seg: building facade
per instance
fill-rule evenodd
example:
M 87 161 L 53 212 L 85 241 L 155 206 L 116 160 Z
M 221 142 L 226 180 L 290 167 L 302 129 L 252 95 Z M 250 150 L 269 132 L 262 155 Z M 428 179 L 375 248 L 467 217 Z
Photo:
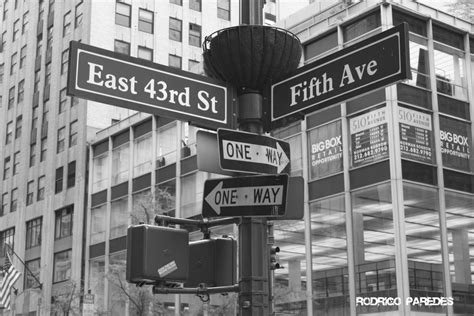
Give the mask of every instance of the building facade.
M 23 273 L 23 277 L 15 283 L 16 293 L 12 298 L 12 311 L 0 311 L 1 315 L 22 314 L 60 315 L 80 312 L 89 265 L 85 263 L 85 228 L 88 191 L 88 141 L 96 132 L 132 115 L 134 111 L 67 96 L 66 89 L 70 40 L 79 41 L 95 46 L 187 70 L 200 71 L 202 36 L 238 23 L 238 2 L 227 0 L 208 2 L 199 0 L 147 1 L 103 1 L 75 0 L 61 1 L 47 0 L 31 1 L 5 0 L 0 3 L 1 20 L 0 29 L 0 159 L 2 163 L 0 187 L 1 196 L 0 225 L 0 262 L 2 265 L 6 243 L 14 249 L 13 263 Z
M 416 2 L 396 1 L 360 1 L 348 3 L 339 2 L 315 3 L 276 25 L 294 32 L 301 39 L 304 50 L 303 63 L 307 64 L 403 22 L 409 24 L 409 52 L 411 79 L 308 114 L 304 119 L 273 131 L 272 135 L 289 142 L 291 147 L 291 175 L 305 178 L 305 215 L 302 221 L 273 221 L 275 242 L 280 248 L 279 259 L 283 268 L 275 270 L 274 307 L 276 314 L 321 315 L 469 315 L 474 313 L 474 204 L 473 159 L 470 152 L 473 136 L 474 37 L 472 24 Z M 115 300 L 121 289 L 106 276 L 112 271 L 122 271 L 125 263 L 125 237 L 127 225 L 152 218 L 145 210 L 182 217 L 200 217 L 204 179 L 220 176 L 198 171 L 194 128 L 182 123 L 142 114 L 138 114 L 98 133 L 91 145 L 86 253 L 86 285 L 101 298 L 96 308 L 116 306 L 133 314 L 134 303 Z M 183 295 L 179 310 L 190 315 L 212 313 L 235 314 L 235 295 L 225 300 L 213 295 L 206 312 L 199 301 Z M 173 303 L 172 297 L 159 296 L 148 302 L 148 309 L 161 309 Z M 213 234 L 235 235 L 234 227 L 225 227 Z

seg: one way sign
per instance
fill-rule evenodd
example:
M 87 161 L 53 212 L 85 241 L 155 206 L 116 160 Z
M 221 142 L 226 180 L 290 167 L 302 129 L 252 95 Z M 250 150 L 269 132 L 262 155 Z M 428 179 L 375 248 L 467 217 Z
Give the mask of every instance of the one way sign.
M 283 216 L 285 212 L 288 184 L 288 175 L 283 174 L 281 175 L 253 176 L 216 179 L 206 180 L 204 188 L 204 195 L 202 213 L 203 217 L 238 216 Z
M 240 172 L 274 174 L 289 173 L 290 165 L 290 148 L 289 143 L 270 137 L 246 132 L 223 129 L 218 129 L 218 134 L 219 154 L 221 169 Z

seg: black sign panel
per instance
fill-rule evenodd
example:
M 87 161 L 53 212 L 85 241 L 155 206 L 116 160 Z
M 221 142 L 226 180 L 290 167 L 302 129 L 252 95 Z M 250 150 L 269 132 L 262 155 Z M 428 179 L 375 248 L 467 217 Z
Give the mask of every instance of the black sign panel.
M 386 112 L 386 108 L 379 108 L 350 119 L 351 150 L 352 156 L 352 166 L 356 167 L 383 159 L 387 158 L 389 153 L 388 144 L 388 133 Z
M 212 179 L 206 180 L 204 188 L 204 194 L 202 212 L 203 217 L 249 216 L 272 217 L 285 215 L 288 184 L 289 175 L 283 174 L 281 175 L 255 176 Z
M 68 82 L 68 94 L 74 96 L 162 116 L 191 122 L 192 124 L 213 129 L 224 127 L 232 128 L 231 93 L 232 89 L 229 85 L 216 80 L 147 61 L 72 41 L 70 47 Z
M 433 149 L 433 136 L 431 115 L 426 113 L 408 109 L 400 106 L 398 115 L 400 132 L 400 149 L 402 158 L 407 158 L 418 161 L 428 163 L 434 163 L 435 159 L 435 155 Z
M 289 143 L 267 136 L 244 132 L 224 129 L 218 129 L 219 156 L 221 168 L 225 170 L 255 173 L 277 174 L 282 173 L 289 173 L 290 165 L 290 147 Z
M 287 117 L 312 112 L 330 105 L 335 104 L 410 77 L 408 45 L 408 29 L 405 23 L 397 26 L 316 61 L 297 70 L 296 74 L 271 86 L 270 109 L 270 126 L 275 127 L 283 124 Z
M 470 162 L 471 132 L 471 127 L 469 123 L 464 122 L 450 118 L 440 116 L 440 131 L 441 149 L 443 164 L 446 167 L 458 169 L 466 171 L 471 171 Z

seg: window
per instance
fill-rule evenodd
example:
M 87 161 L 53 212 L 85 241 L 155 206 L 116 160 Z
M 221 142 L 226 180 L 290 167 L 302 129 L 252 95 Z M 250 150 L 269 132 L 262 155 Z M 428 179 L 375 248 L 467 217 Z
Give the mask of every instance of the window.
M 8 209 L 8 193 L 4 193 L 3 195 L 2 193 L 2 203 L 0 211 L 0 216 L 2 216 L 7 213 Z
M 22 115 L 21 115 L 17 117 L 16 122 L 15 137 L 16 139 L 20 137 L 22 132 Z
M 230 0 L 218 0 L 217 5 L 217 16 L 218 18 L 230 21 Z
M 188 63 L 188 71 L 192 72 L 196 72 L 198 71 L 197 68 L 200 63 L 199 61 L 193 60 L 189 60 Z
M 326 53 L 335 49 L 337 49 L 338 42 L 337 37 L 337 31 L 324 35 L 309 43 L 304 46 L 304 52 L 305 62 L 307 62 L 319 55 Z
M 71 32 L 71 21 L 72 23 L 71 11 L 69 11 L 64 15 L 63 22 L 63 37 L 67 35 Z
M 44 161 L 46 157 L 47 149 L 47 138 L 43 138 L 42 140 L 41 138 L 40 151 L 40 162 Z
M 68 168 L 67 173 L 68 171 L 67 178 L 67 188 L 70 188 L 75 186 L 76 174 L 76 163 L 77 162 L 73 161 L 68 164 Z
M 11 121 L 7 123 L 6 134 L 6 142 L 4 143 L 8 144 L 11 143 L 13 136 L 13 121 Z
M 2 38 L 1 43 L 0 51 L 1 53 L 4 49 L 5 50 L 6 43 L 7 39 L 7 33 L 5 30 L 2 34 Z
M 15 54 L 12 54 L 11 58 L 11 62 L 10 75 L 13 75 L 14 74 L 16 70 L 17 58 L 17 53 L 13 53 Z
M 169 58 L 169 66 L 175 68 L 181 69 L 182 58 L 180 56 L 172 55 L 170 53 Z
M 27 189 L 26 204 L 27 206 L 32 204 L 34 200 L 34 180 L 32 180 L 27 183 Z
M 75 146 L 77 144 L 78 126 L 78 121 L 76 120 L 70 123 L 69 138 L 69 147 Z
M 59 109 L 59 113 L 61 113 L 65 111 L 67 105 L 67 101 L 66 88 L 60 90 L 60 98 Z
M 28 249 L 41 245 L 42 223 L 42 217 L 41 217 L 31 220 L 26 223 L 26 249 Z
M 23 14 L 22 27 L 22 34 L 25 34 L 28 29 L 29 17 L 28 18 L 29 12 L 27 12 Z
M 120 53 L 128 55 L 130 55 L 130 43 L 118 40 L 115 40 L 114 49 L 114 51 Z
M 73 207 L 71 206 L 60 210 L 56 211 L 55 220 L 55 239 L 59 239 L 67 237 L 72 235 L 72 231 L 73 219 L 72 217 L 73 213 Z
M 29 167 L 33 167 L 35 165 L 36 159 L 36 143 L 30 145 L 30 154 L 29 163 Z
M 182 3 L 182 0 L 170 0 L 170 3 L 177 4 L 175 5 L 180 5 L 181 7 Z
M 169 24 L 170 22 L 169 31 L 169 39 L 174 40 L 180 42 L 182 41 L 182 21 L 178 19 L 172 18 L 170 16 Z
M 54 254 L 54 262 L 53 283 L 55 283 L 65 281 L 70 279 L 71 275 L 71 264 L 72 250 L 68 250 L 66 251 L 65 251 Z
M 129 175 L 130 149 L 129 143 L 128 142 L 120 146 L 113 149 L 112 156 L 112 170 L 114 170 L 112 177 L 112 185 L 118 184 L 128 180 Z
M 76 5 L 75 10 L 75 28 L 76 28 L 81 25 L 82 25 L 83 16 L 82 7 L 83 2 L 81 1 L 80 3 Z
M 50 85 L 51 75 L 51 63 L 49 63 L 46 65 L 45 74 L 44 87 L 48 87 L 46 86 Z
M 14 154 L 13 165 L 13 175 L 14 175 L 18 174 L 20 161 L 20 151 L 18 151 Z
M 351 40 L 361 36 L 381 26 L 381 20 L 380 11 L 377 11 L 362 17 L 347 25 L 343 29 L 343 34 L 344 42 L 347 42 Z
M 39 91 L 40 77 L 40 72 L 39 70 L 35 72 L 34 90 L 34 92 L 35 92 Z
M 13 107 L 15 99 L 15 87 L 11 87 L 9 90 L 8 108 L 9 109 Z
M 147 60 L 153 61 L 153 50 L 146 47 L 140 46 L 138 46 L 138 55 L 137 53 L 138 58 L 141 58 Z
M 24 99 L 24 87 L 25 81 L 23 80 L 21 80 L 18 85 L 18 88 L 17 103 L 21 103 Z
M 10 176 L 11 163 L 11 159 L 10 156 L 9 156 L 4 159 L 3 181 L 9 178 Z
M 190 0 L 189 3 L 189 8 L 193 10 L 198 11 L 200 12 L 201 10 L 201 0 Z
M 56 194 L 62 191 L 63 187 L 64 168 L 62 167 L 60 167 L 56 169 L 55 176 L 55 192 Z
M 4 83 L 3 82 L 4 74 L 4 64 L 0 64 L 0 84 Z
M 143 9 L 139 9 L 139 18 L 138 27 L 139 31 L 142 31 L 148 33 L 153 34 L 154 22 L 154 16 L 152 11 L 150 11 Z
M 4 4 L 3 10 L 4 8 L 3 13 L 3 20 L 4 22 L 7 18 L 8 14 L 8 6 L 6 1 Z
M 15 228 L 13 227 L 6 230 L 0 232 L 0 257 L 3 258 L 5 257 L 5 253 L 6 245 L 10 246 L 13 250 L 14 244 Z
M 68 68 L 69 50 L 70 49 L 66 49 L 66 50 L 62 52 L 61 69 L 61 74 L 63 74 L 67 72 Z
M 17 210 L 18 200 L 18 190 L 19 189 L 15 188 L 11 191 L 11 199 L 10 208 L 10 212 L 15 212 Z
M 189 26 L 189 45 L 195 46 L 197 47 L 201 47 L 201 26 L 199 25 L 190 23 Z
M 65 147 L 65 135 L 66 129 L 67 128 L 63 127 L 59 129 L 58 128 L 57 139 L 57 153 L 59 153 L 63 151 Z
M 111 211 L 112 213 L 110 217 L 110 240 L 118 237 L 126 236 L 127 232 L 127 226 L 129 225 L 129 221 L 130 215 L 128 209 L 128 201 L 127 197 L 122 199 L 116 200 L 111 202 Z
M 131 6 L 127 4 L 119 2 L 117 2 L 116 5 L 115 24 L 127 27 L 130 27 L 131 23 L 131 17 L 130 19 L 131 13 Z
M 18 19 L 14 22 L 13 29 L 13 42 L 15 42 L 19 35 L 19 30 L 20 20 Z
M 38 179 L 37 196 L 37 200 L 40 201 L 44 199 L 45 187 L 45 176 L 40 176 Z
M 26 58 L 27 47 L 26 45 L 22 47 L 20 51 L 20 57 L 19 68 L 21 69 L 25 66 Z
M 25 262 L 26 267 L 25 268 L 25 282 L 24 289 L 33 288 L 38 288 L 40 285 L 37 280 L 39 280 L 40 276 L 40 271 L 41 267 L 40 262 L 41 262 L 40 258 L 37 259 Z
M 148 133 L 134 140 L 134 172 L 133 176 L 136 177 L 142 175 L 151 171 L 152 163 L 152 151 L 148 150 L 152 147 L 152 140 L 151 133 Z

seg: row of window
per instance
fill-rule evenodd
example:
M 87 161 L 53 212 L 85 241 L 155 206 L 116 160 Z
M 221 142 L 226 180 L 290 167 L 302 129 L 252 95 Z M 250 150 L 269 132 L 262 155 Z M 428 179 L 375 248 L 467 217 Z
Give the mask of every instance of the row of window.
M 69 280 L 71 276 L 71 265 L 72 251 L 73 250 L 69 249 L 64 251 L 58 252 L 54 254 L 53 269 L 53 283 L 63 282 Z M 38 281 L 40 280 L 41 260 L 40 258 L 36 259 L 25 262 L 24 285 L 24 289 L 35 288 L 39 286 Z
M 10 194 L 10 204 L 8 201 L 8 192 L 2 194 L 2 202 L 0 212 L 0 217 L 8 212 L 8 206 L 10 206 L 10 212 L 14 212 L 17 210 L 18 200 L 18 188 L 14 188 Z M 76 176 L 76 162 L 74 161 L 68 163 L 66 179 L 66 188 L 70 188 L 75 186 Z M 59 193 L 63 190 L 64 172 L 64 167 L 60 167 L 56 169 L 55 178 L 55 193 Z M 42 176 L 38 177 L 36 189 L 36 200 L 39 201 L 43 200 L 45 196 L 45 182 L 46 176 Z M 35 182 L 36 181 L 32 180 L 27 182 L 26 203 L 27 206 L 33 204 L 34 200 Z M 16 152 L 14 157 L 13 174 L 18 173 L 19 160 L 18 156 L 20 152 Z M 4 162 L 5 166 L 4 169 L 4 173 L 10 173 L 10 157 L 6 157 Z
M 138 16 L 138 30 L 146 33 L 153 34 L 154 32 L 154 12 L 139 7 Z M 115 24 L 127 27 L 131 27 L 131 5 L 121 2 L 116 2 L 115 20 Z M 218 0 L 217 5 L 217 16 L 222 19 L 230 21 L 230 0 Z M 190 0 L 189 5 L 190 9 L 201 12 L 201 0 Z M 172 21 L 170 17 L 170 34 L 172 28 L 176 29 L 176 21 Z M 175 4 L 182 5 L 182 0 L 176 1 L 171 0 L 170 2 Z M 170 36 L 171 39 L 175 40 L 175 39 Z

